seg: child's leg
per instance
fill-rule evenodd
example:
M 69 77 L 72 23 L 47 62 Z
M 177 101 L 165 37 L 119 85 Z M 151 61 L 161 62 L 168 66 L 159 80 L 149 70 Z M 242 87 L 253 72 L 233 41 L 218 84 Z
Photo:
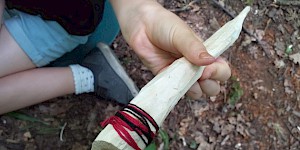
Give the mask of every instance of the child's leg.
M 0 31 L 0 114 L 15 110 L 21 108 L 41 102 L 59 96 L 67 94 L 74 93 L 74 85 L 73 76 L 70 67 L 58 68 L 45 68 L 31 69 L 36 67 L 35 66 L 30 59 L 19 46 L 16 42 L 11 36 L 8 32 L 5 26 L 3 25 Z
M 61 68 L 41 68 L 33 69 L 33 68 L 42 66 L 59 57 L 64 53 L 71 50 L 79 44 L 84 43 L 88 37 L 74 37 L 68 34 L 54 22 L 46 22 L 35 16 L 31 16 L 20 12 L 21 15 L 5 20 L 0 31 L 0 114 L 11 111 L 44 101 L 55 97 L 71 93 L 74 93 L 74 82 L 72 72 L 69 67 Z
M 124 78 L 125 73 L 117 74 L 112 68 L 119 70 L 123 67 L 117 62 L 113 63 L 106 63 L 104 67 L 101 61 L 96 61 L 104 58 L 100 51 L 89 54 L 94 57 L 87 58 L 85 62 L 92 62 L 86 65 L 94 68 L 94 74 L 88 69 L 81 66 L 58 68 L 43 68 L 31 69 L 43 66 L 56 59 L 66 52 L 71 50 L 79 44 L 84 43 L 88 37 L 82 37 L 66 35 L 66 32 L 59 28 L 55 22 L 49 22 L 43 23 L 44 21 L 39 18 L 22 13 L 18 16 L 4 22 L 6 26 L 2 28 L 3 32 L 0 33 L 0 114 L 11 111 L 44 101 L 55 97 L 76 92 L 76 94 L 87 92 L 93 92 L 95 87 L 102 89 L 106 92 L 108 96 L 113 95 L 123 103 L 128 103 L 137 92 L 132 81 L 129 83 L 129 77 Z M 111 68 L 111 73 L 107 73 L 107 76 L 102 75 L 101 68 Z M 116 87 L 122 89 L 121 91 L 115 91 Z M 103 94 L 102 90 L 97 90 L 97 93 Z M 98 76 L 96 82 L 93 76 Z M 102 87 L 101 83 L 106 83 Z M 55 29 L 49 31 L 48 29 Z M 50 28 L 46 26 L 51 26 Z
M 16 42 L 11 36 L 8 32 L 5 26 L 3 25 L 0 30 L 0 78 L 7 75 L 17 72 L 25 70 L 32 68 L 36 67 L 35 66 L 29 58 L 19 46 Z
M 22 108 L 28 106 L 39 103 L 52 98 L 72 93 L 75 91 L 73 77 L 71 69 L 68 67 L 64 67 L 62 68 L 43 68 L 33 69 L 21 72 L 4 77 L 0 78 L 0 114 L 1 114 Z

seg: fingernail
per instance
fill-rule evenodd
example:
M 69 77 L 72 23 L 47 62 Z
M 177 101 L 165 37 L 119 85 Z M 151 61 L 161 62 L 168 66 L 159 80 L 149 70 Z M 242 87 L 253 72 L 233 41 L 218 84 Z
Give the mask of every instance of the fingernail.
M 202 52 L 201 54 L 200 52 L 199 58 L 202 59 L 216 59 L 208 53 L 206 52 Z

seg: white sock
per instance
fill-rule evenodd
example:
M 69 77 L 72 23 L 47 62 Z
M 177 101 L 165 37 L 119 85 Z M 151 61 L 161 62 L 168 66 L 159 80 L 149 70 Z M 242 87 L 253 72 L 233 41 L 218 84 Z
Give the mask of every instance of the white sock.
M 78 65 L 70 65 L 69 67 L 71 68 L 73 75 L 75 87 L 75 94 L 79 94 L 83 93 L 94 92 L 94 77 L 92 72 L 88 68 L 81 66 L 77 64 Z

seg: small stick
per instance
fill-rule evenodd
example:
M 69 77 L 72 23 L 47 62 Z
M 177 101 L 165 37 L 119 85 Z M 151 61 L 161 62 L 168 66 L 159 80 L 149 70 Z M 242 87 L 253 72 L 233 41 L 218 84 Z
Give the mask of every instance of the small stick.
M 179 12 L 186 11 L 190 9 L 194 3 L 199 2 L 199 0 L 194 0 L 184 6 L 180 8 L 169 9 L 169 11 L 174 12 Z
M 180 8 L 169 9 L 169 11 L 173 12 L 177 12 L 188 11 L 186 10 L 190 9 L 190 5 L 186 5 Z
M 300 6 L 300 1 L 298 0 L 275 0 L 275 4 L 282 5 L 287 5 Z
M 149 114 L 155 121 L 160 127 L 163 123 L 163 122 L 170 112 L 178 102 L 180 99 L 188 90 L 201 76 L 205 66 L 196 66 L 192 64 L 186 59 L 183 57 L 173 62 L 166 70 L 165 70 L 150 81 L 130 103 L 137 106 Z M 204 43 L 204 45 L 208 51 L 212 56 L 217 57 L 223 53 L 227 49 L 236 41 L 239 36 L 242 29 L 242 25 L 244 20 L 246 16 L 250 10 L 250 7 L 246 7 L 236 18 L 226 24 L 208 39 Z M 126 143 L 119 135 L 112 125 L 108 124 L 100 133 L 94 141 L 92 146 L 92 150 L 120 149 L 125 150 L 129 150 L 134 149 Z M 127 130 L 130 135 L 134 140 L 134 141 L 140 149 L 144 149 L 146 146 L 142 140 L 136 132 Z M 155 131 L 152 125 L 150 130 Z
M 68 123 L 64 123 L 64 124 L 61 129 L 60 134 L 60 141 L 64 142 L 62 141 L 65 141 L 63 139 L 63 135 L 65 128 L 67 124 Z

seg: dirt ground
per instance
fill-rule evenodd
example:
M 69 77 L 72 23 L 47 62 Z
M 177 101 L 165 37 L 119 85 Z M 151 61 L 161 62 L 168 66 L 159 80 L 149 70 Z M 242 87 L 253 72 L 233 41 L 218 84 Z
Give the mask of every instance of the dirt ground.
M 226 149 L 235 149 L 264 150 L 269 149 L 280 150 L 287 149 L 296 150 L 300 149 L 300 37 L 299 33 L 300 23 L 300 7 L 296 1 L 286 0 L 282 2 L 295 2 L 287 5 L 269 0 L 262 1 L 256 0 L 226 0 L 222 1 L 206 0 L 191 1 L 187 0 L 159 0 L 162 5 L 179 16 L 202 38 L 206 39 L 231 18 L 229 14 L 235 15 L 243 9 L 246 5 L 250 5 L 252 9 L 244 24 L 245 29 L 238 40 L 222 57 L 227 58 L 232 70 L 232 76 L 230 80 L 221 84 L 221 93 L 215 97 L 204 97 L 195 101 L 184 96 L 167 118 L 162 127 L 169 137 L 169 145 L 165 145 L 170 149 L 179 150 L 199 149 L 197 150 L 215 149 L 219 150 Z M 90 94 L 84 94 L 78 96 L 70 95 L 58 98 L 9 114 L 0 116 L 0 150 L 66 149 L 77 150 L 90 149 L 92 142 L 101 129 L 98 123 L 111 116 L 122 107 L 115 103 L 105 101 Z M 137 84 L 141 88 L 154 77 L 141 63 L 120 35 L 116 39 L 112 46 L 128 73 Z M 159 135 L 156 141 L 157 149 L 162 149 L 166 139 Z M 226 13 L 221 7 L 227 11 Z

